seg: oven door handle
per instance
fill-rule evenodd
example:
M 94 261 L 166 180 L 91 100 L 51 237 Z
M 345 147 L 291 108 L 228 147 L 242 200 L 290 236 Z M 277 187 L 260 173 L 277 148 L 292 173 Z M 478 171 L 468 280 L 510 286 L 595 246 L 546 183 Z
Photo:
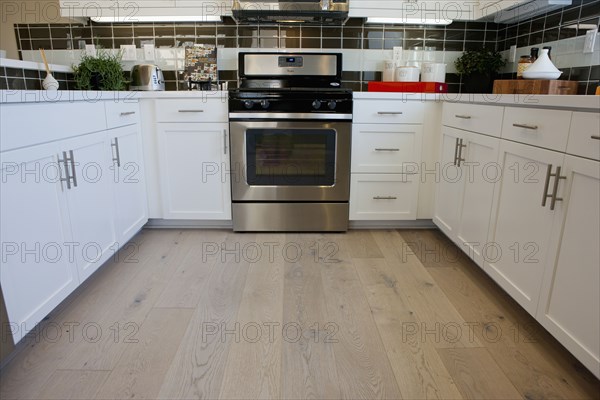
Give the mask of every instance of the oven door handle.
M 252 119 L 275 120 L 301 119 L 304 120 L 352 120 L 352 114 L 315 113 L 287 113 L 265 112 L 234 112 L 229 114 L 229 119 L 248 120 Z

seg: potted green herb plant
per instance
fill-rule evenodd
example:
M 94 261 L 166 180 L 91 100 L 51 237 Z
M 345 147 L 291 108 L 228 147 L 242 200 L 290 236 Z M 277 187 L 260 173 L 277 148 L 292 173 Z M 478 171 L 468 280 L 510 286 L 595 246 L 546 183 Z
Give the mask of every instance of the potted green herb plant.
M 99 49 L 96 56 L 83 55 L 78 66 L 73 66 L 74 76 L 78 89 L 83 90 L 105 90 L 114 91 L 125 90 L 128 83 L 124 75 L 121 62 L 122 56 L 121 52 L 115 54 L 103 49 Z
M 483 48 L 478 50 L 468 50 L 464 52 L 462 56 L 455 61 L 455 66 L 458 74 L 462 75 L 462 79 L 464 84 L 463 92 L 468 93 L 489 93 L 492 91 L 493 81 L 499 70 L 506 65 L 506 61 L 499 52 Z

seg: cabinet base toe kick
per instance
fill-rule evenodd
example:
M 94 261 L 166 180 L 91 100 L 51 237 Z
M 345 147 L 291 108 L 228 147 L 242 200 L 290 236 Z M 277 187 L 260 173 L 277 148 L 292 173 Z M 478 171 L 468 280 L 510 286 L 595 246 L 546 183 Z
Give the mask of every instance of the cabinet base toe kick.
M 233 231 L 238 232 L 343 232 L 348 231 L 349 217 L 349 203 L 237 203 L 233 202 L 232 206 L 233 220 Z

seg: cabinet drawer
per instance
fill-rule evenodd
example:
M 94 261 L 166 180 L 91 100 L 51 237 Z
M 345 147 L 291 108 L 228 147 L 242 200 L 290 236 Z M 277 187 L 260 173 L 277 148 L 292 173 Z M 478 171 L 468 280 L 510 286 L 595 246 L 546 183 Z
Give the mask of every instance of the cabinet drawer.
M 199 98 L 197 99 L 161 99 L 155 101 L 156 117 L 156 122 L 228 122 L 228 107 L 227 102 L 221 99 L 205 99 Z
M 356 123 L 397 123 L 422 124 L 424 117 L 424 104 L 420 102 L 411 102 L 399 100 L 376 100 L 360 99 L 354 101 L 353 121 Z
M 421 157 L 422 125 L 384 124 L 354 124 L 352 135 L 352 164 L 351 169 L 353 173 L 402 173 L 413 168 L 418 168 Z
M 593 159 L 600 160 L 600 114 L 591 112 L 574 112 L 571 125 L 570 130 L 567 148 L 567 153 L 574 155 Z
M 139 122 L 139 114 L 140 116 L 139 104 L 137 100 L 133 100 L 125 101 L 123 100 L 118 102 L 110 101 L 106 101 L 105 104 L 107 127 L 110 129 L 135 124 Z
M 106 129 L 105 111 L 103 102 L 82 102 L 36 103 L 2 104 L 0 108 L 0 124 L 1 128 L 0 143 L 0 152 L 18 148 L 50 142 L 89 133 L 101 131 Z
M 416 220 L 417 206 L 419 180 L 419 175 L 399 174 L 352 174 L 351 182 L 350 215 L 350 220 Z
M 572 112 L 568 111 L 548 110 L 510 107 L 506 107 L 503 124 L 502 135 L 503 138 L 544 148 L 560 151 L 566 151 Z
M 442 120 L 443 125 L 474 132 L 500 137 L 501 133 L 502 123 L 504 111 L 504 107 L 500 106 L 493 106 L 472 104 L 450 103 L 444 103 Z

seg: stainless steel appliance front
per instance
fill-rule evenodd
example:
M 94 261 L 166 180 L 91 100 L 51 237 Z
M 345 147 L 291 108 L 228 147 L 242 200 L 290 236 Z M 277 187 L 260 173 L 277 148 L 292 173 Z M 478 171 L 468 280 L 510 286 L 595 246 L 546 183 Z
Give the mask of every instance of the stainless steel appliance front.
M 351 123 L 346 121 L 234 121 L 230 122 L 233 216 L 234 231 L 344 231 L 348 230 L 350 168 Z

